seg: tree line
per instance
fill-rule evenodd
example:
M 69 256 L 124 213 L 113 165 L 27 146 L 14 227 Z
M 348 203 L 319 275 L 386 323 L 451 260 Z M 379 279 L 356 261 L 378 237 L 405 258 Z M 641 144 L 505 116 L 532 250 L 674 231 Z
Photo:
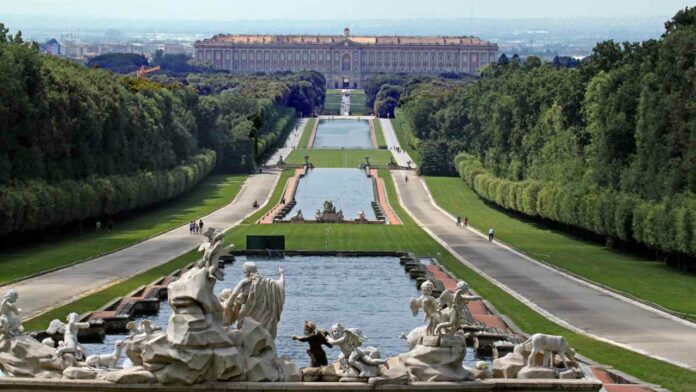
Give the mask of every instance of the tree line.
M 399 113 L 406 118 L 416 134 L 422 173 L 437 175 L 449 175 L 457 172 L 483 197 L 505 208 L 575 227 L 618 241 L 629 241 L 683 269 L 696 271 L 696 104 L 696 8 L 685 8 L 666 23 L 663 37 L 638 43 L 605 41 L 597 44 L 591 55 L 576 64 L 558 61 L 546 63 L 535 57 L 509 59 L 505 56 L 482 71 L 480 81 L 461 85 L 443 79 L 419 82 L 415 86 L 405 83 L 399 102 Z M 462 152 L 456 161 L 451 158 Z
M 308 73 L 261 76 L 237 76 L 222 74 L 160 75 L 150 79 L 119 75 L 103 69 L 86 67 L 75 62 L 39 54 L 37 44 L 24 42 L 19 32 L 14 36 L 0 23 L 0 188 L 0 218 L 4 223 L 0 235 L 28 230 L 37 230 L 56 225 L 114 214 L 170 199 L 189 189 L 213 170 L 229 172 L 250 172 L 255 170 L 262 156 L 292 129 L 297 113 L 310 115 L 323 103 L 325 81 L 319 73 Z M 107 56 L 106 61 L 120 58 Z

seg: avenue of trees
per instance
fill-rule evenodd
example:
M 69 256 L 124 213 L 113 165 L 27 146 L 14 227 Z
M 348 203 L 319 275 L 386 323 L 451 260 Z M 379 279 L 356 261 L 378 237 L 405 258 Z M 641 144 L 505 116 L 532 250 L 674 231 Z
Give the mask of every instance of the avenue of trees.
M 156 80 L 118 75 L 104 69 L 90 68 L 73 62 L 39 54 L 37 44 L 23 42 L 20 32 L 14 36 L 0 23 L 0 222 L 0 236 L 15 232 L 34 230 L 108 216 L 171 199 L 191 188 L 213 170 L 232 172 L 251 172 L 266 152 L 292 129 L 297 113 L 310 114 L 323 103 L 324 80 L 321 75 L 309 73 L 251 77 L 211 74 L 176 77 L 164 75 Z M 108 56 L 97 60 L 119 63 L 123 57 Z
M 660 39 L 636 43 L 600 42 L 581 64 L 544 63 L 536 57 L 504 59 L 484 70 L 479 81 L 463 85 L 433 80 L 405 86 L 400 97 L 400 109 L 414 131 L 422 161 L 421 169 L 424 174 L 449 175 L 457 171 L 482 197 L 505 208 L 591 232 L 617 242 L 625 242 L 637 245 L 653 256 L 657 253 L 671 264 L 686 270 L 696 270 L 696 45 L 696 8 L 686 8 L 666 24 L 666 31 Z M 461 152 L 455 162 L 450 158 Z

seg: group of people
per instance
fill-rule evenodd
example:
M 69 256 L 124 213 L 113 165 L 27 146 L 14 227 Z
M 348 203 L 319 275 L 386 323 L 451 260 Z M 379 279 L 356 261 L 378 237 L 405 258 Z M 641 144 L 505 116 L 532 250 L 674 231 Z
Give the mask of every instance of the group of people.
M 463 220 L 462 220 L 461 216 L 457 216 L 456 221 L 456 225 L 459 226 L 468 227 L 468 217 L 465 216 Z M 492 229 L 491 227 L 488 232 L 488 237 L 489 243 L 493 241 L 495 236 L 493 227 Z
M 189 226 L 190 235 L 191 234 L 202 234 L 203 232 L 204 223 L 203 223 L 202 219 L 197 222 L 195 220 L 191 220 Z
M 464 217 L 464 218 L 463 222 L 461 216 L 457 216 L 457 226 L 461 226 L 468 227 L 468 217 Z

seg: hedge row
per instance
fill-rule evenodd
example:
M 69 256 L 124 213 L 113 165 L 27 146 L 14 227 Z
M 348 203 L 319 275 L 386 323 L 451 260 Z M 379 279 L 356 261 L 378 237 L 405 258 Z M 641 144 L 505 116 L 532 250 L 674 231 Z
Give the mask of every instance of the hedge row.
M 90 218 L 112 215 L 121 212 L 140 208 L 175 197 L 190 189 L 209 174 L 215 166 L 216 156 L 213 151 L 207 150 L 193 157 L 170 171 L 156 172 L 143 172 L 130 176 L 90 177 L 81 181 L 70 180 L 52 184 L 39 180 L 33 180 L 10 186 L 0 186 L 0 219 L 3 223 L 0 227 L 0 236 L 12 232 L 42 229 L 50 226 L 61 225 Z
M 269 148 L 275 145 L 283 135 L 289 134 L 295 125 L 297 116 L 297 112 L 292 108 L 280 106 L 275 106 L 272 112 L 268 114 L 268 118 L 264 120 L 264 124 L 260 131 L 261 136 L 258 138 L 257 145 L 257 157 L 262 157 L 267 152 Z
M 597 188 L 587 188 L 579 184 L 564 184 L 534 181 L 513 181 L 496 177 L 484 169 L 478 159 L 462 152 L 455 159 L 455 164 L 460 175 L 478 195 L 506 209 L 520 212 L 533 217 L 538 217 L 581 228 L 598 234 L 638 243 L 667 252 L 676 252 L 696 256 L 696 196 L 689 193 L 682 194 L 657 202 L 646 201 L 634 195 Z

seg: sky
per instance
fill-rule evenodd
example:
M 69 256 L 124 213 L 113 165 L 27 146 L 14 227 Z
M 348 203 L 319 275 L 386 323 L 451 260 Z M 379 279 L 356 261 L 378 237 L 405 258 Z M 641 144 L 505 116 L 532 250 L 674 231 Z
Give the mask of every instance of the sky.
M 670 16 L 694 2 L 675 0 L 476 0 L 254 0 L 0 0 L 0 21 L 3 14 L 28 16 L 55 17 L 100 17 L 137 19 L 236 20 L 263 20 L 272 19 L 295 20 L 324 19 L 362 19 L 463 18 L 562 18 L 597 17 L 622 18 L 660 16 Z

